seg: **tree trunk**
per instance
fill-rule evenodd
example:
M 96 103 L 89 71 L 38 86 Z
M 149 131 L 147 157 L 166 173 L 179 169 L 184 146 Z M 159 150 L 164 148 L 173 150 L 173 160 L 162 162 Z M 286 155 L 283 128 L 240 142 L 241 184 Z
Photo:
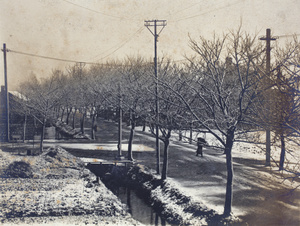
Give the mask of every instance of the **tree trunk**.
M 120 105 L 119 110 L 119 114 L 117 115 L 119 115 L 118 119 L 119 117 L 118 124 L 118 150 L 117 159 L 121 159 L 123 158 L 122 153 L 122 141 L 123 131 L 122 127 L 123 123 L 123 113 L 121 105 L 121 98 L 119 103 Z
M 62 107 L 61 120 L 62 122 L 63 120 L 65 109 L 65 107 Z
M 72 121 L 72 128 L 75 129 L 75 119 L 76 111 L 78 110 L 74 109 L 73 115 L 72 118 L 73 116 Z
M 169 140 L 171 135 L 171 131 L 168 131 L 168 132 L 165 138 L 164 139 L 164 147 L 163 162 L 162 173 L 161 180 L 165 180 L 167 178 L 168 162 L 168 156 L 169 144 Z
M 271 166 L 271 143 L 270 145 L 271 141 L 271 136 L 270 129 L 267 129 L 266 132 L 266 161 L 265 165 L 267 166 Z
M 61 106 L 58 106 L 56 109 L 56 118 L 59 119 L 60 115 L 60 110 Z
M 126 189 L 127 193 L 127 202 L 126 202 L 128 207 L 128 211 L 131 215 L 132 214 L 132 210 L 131 199 L 131 192 L 130 188 L 127 187 Z
M 224 209 L 224 216 L 230 216 L 231 214 L 232 203 L 233 193 L 233 173 L 232 154 L 232 150 L 234 135 L 235 128 L 230 128 L 227 132 L 226 142 L 225 147 L 226 160 L 227 172 L 227 176 L 226 193 Z
M 86 113 L 84 112 L 82 115 L 80 122 L 81 133 L 84 134 L 84 127 L 85 117 Z
M 67 126 L 69 123 L 69 119 L 72 108 L 71 109 L 67 108 L 67 113 L 66 122 Z
M 40 145 L 40 150 L 39 150 L 41 154 L 43 151 L 43 144 L 45 129 L 46 123 L 46 119 L 44 116 L 43 121 L 42 130 L 41 134 Z
M 26 132 L 27 118 L 27 113 L 25 113 L 24 118 L 23 133 L 23 144 L 25 142 L 26 138 Z
M 283 170 L 285 157 L 285 150 L 286 152 L 285 147 L 285 141 L 284 136 L 282 133 L 280 137 L 281 141 L 281 148 L 280 161 L 279 170 Z
M 135 132 L 135 128 L 136 124 L 135 126 L 136 120 L 135 115 L 130 108 L 130 117 L 131 127 L 129 140 L 128 145 L 128 160 L 133 161 L 132 150 L 133 139 Z
M 190 135 L 189 144 L 192 144 L 192 137 L 193 133 L 192 135 L 193 129 L 193 124 L 191 121 L 190 126 Z
M 94 113 L 92 116 L 92 121 L 91 136 L 94 141 L 96 138 L 97 124 L 96 123 L 97 113 Z
M 56 117 L 56 110 L 57 108 L 55 106 L 52 112 L 53 119 L 54 118 Z

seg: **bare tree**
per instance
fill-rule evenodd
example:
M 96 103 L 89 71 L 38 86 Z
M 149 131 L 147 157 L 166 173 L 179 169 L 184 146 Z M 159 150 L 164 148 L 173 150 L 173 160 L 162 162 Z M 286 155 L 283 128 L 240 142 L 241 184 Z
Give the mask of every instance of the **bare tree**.
M 58 92 L 59 88 L 58 79 L 60 72 L 56 70 L 48 79 L 44 79 L 43 81 L 39 81 L 35 76 L 32 76 L 30 80 L 22 84 L 21 87 L 22 87 L 21 92 L 26 98 L 26 107 L 30 109 L 31 115 L 41 123 L 42 127 L 40 142 L 40 152 L 44 151 L 43 150 L 43 145 L 45 129 L 46 124 L 47 120 L 51 120 L 54 108 L 58 106 L 60 101 L 60 92 Z
M 278 137 L 280 141 L 280 147 L 281 149 L 279 165 L 279 170 L 285 170 L 292 171 L 286 167 L 284 167 L 286 148 L 286 141 L 300 145 L 299 140 L 300 122 L 299 124 L 300 114 L 300 89 L 299 91 L 300 83 L 299 75 L 300 53 L 300 45 L 295 36 L 292 42 L 287 42 L 285 46 L 282 48 L 277 47 L 275 53 L 277 66 L 274 71 L 272 79 L 272 83 L 273 85 L 271 89 L 273 94 L 272 96 L 271 121 L 270 126 L 275 133 L 276 137 Z M 293 172 L 296 174 L 299 172 Z
M 235 134 L 239 127 L 246 123 L 248 111 L 256 95 L 259 80 L 261 79 L 258 70 L 263 63 L 263 48 L 255 42 L 256 38 L 240 31 L 240 29 L 236 32 L 233 32 L 220 38 L 215 37 L 211 40 L 207 40 L 202 37 L 197 41 L 190 39 L 190 46 L 196 52 L 197 56 L 190 60 L 190 67 L 188 72 L 179 74 L 178 79 L 185 85 L 185 89 L 180 90 L 190 90 L 190 97 L 180 91 L 178 91 L 166 84 L 165 86 L 172 90 L 186 107 L 197 123 L 202 127 L 209 131 L 220 143 L 223 147 L 226 156 L 227 174 L 226 194 L 224 208 L 224 215 L 227 216 L 231 214 L 231 210 L 233 193 L 232 189 L 233 183 L 232 147 L 234 142 Z
M 61 102 L 61 106 L 62 110 L 61 115 L 61 121 L 65 121 L 68 126 L 69 123 L 70 115 L 73 108 L 75 98 L 73 92 L 72 78 L 67 74 L 66 73 L 62 73 L 60 78 L 59 80 L 61 96 L 62 97 Z
M 89 71 L 87 72 L 88 76 L 88 85 L 90 104 L 90 110 L 92 119 L 92 123 L 91 130 L 92 139 L 95 139 L 95 133 L 97 129 L 96 119 L 98 116 L 98 112 L 111 105 L 111 103 L 114 103 L 112 93 L 114 93 L 114 91 L 110 92 L 111 85 L 110 83 L 110 79 L 115 77 L 113 73 L 117 71 L 112 67 L 108 67 L 101 65 L 96 65 L 92 67 L 91 67 Z M 107 90 L 108 88 L 109 92 Z
M 69 68 L 70 83 L 72 84 L 71 91 L 73 97 L 72 101 L 74 105 L 72 110 L 73 114 L 73 128 L 75 128 L 75 118 L 77 111 L 80 118 L 80 130 L 83 135 L 85 133 L 84 128 L 85 121 L 88 111 L 90 104 L 88 85 L 88 81 L 87 70 L 81 67 L 83 66 L 81 65 L 74 65 L 73 67 Z
M 129 112 L 129 117 L 128 122 L 130 125 L 130 134 L 128 144 L 128 157 L 127 155 L 128 160 L 133 160 L 132 150 L 132 146 L 135 132 L 136 122 L 138 118 L 140 119 L 144 117 L 144 113 L 148 111 L 147 101 L 148 97 L 147 98 L 148 93 L 147 89 L 151 80 L 151 76 L 149 76 L 149 72 L 151 68 L 148 62 L 146 62 L 141 56 L 136 58 L 128 58 L 125 62 L 121 72 L 123 76 L 122 75 L 123 96 L 122 101 L 123 99 L 123 107 L 125 111 Z
M 186 128 L 189 123 L 187 119 L 186 108 L 181 103 L 180 99 L 178 99 L 174 92 L 179 93 L 186 96 L 188 90 L 182 90 L 185 88 L 185 84 L 179 82 L 178 77 L 180 70 L 175 64 L 173 66 L 169 61 L 164 64 L 161 63 L 159 68 L 160 74 L 159 85 L 164 87 L 166 83 L 168 87 L 173 87 L 170 89 L 161 89 L 158 98 L 160 102 L 159 118 L 158 125 L 160 133 L 159 139 L 163 142 L 164 146 L 163 155 L 163 164 L 161 174 L 161 179 L 164 180 L 167 178 L 168 164 L 169 152 L 169 148 L 171 133 L 175 130 L 180 130 Z M 156 121 L 154 117 L 149 125 L 154 125 L 155 125 Z M 154 126 L 152 126 L 152 133 L 155 135 Z

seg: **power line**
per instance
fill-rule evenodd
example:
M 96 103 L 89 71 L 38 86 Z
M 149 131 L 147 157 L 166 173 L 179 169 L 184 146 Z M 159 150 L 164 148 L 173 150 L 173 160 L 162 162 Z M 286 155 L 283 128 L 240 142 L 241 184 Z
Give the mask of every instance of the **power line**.
M 121 48 L 127 43 L 134 37 L 138 34 L 141 33 L 144 28 L 144 26 L 141 26 L 134 34 L 124 41 L 112 47 L 106 51 L 102 52 L 104 53 L 99 54 L 96 56 L 92 58 L 92 59 L 96 58 L 101 55 L 115 48 L 116 47 L 118 48 L 116 49 L 112 52 L 106 55 L 100 59 L 98 60 L 101 60 L 111 55 L 117 51 Z
M 300 34 L 292 34 L 288 35 L 283 35 L 275 36 L 279 38 L 289 37 L 300 36 Z
M 111 55 L 117 51 L 121 48 L 133 38 L 133 36 L 130 38 L 122 44 L 115 50 L 111 53 L 105 56 L 100 59 L 101 60 Z M 139 31 L 134 34 L 135 35 L 139 33 L 143 30 L 143 26 Z
M 8 49 L 6 49 L 6 52 L 14 53 L 27 56 L 34 57 L 51 60 L 60 61 L 65 62 L 74 63 L 80 66 L 88 64 L 91 65 L 98 65 L 110 67 L 118 67 L 125 66 L 122 64 L 118 64 L 100 63 L 92 62 L 78 61 L 66 59 L 59 58 L 46 56 L 29 53 L 19 51 Z M 171 61 L 174 63 L 188 61 L 187 59 L 179 59 L 181 60 L 177 60 Z M 152 65 L 153 63 L 154 62 L 149 62 L 144 65 L 145 66 Z M 115 52 L 120 48 L 123 46 L 120 46 L 120 47 L 110 54 L 109 55 L 113 54 Z M 164 64 L 164 62 L 161 62 L 157 64 Z M 108 55 L 104 57 L 104 58 L 108 56 Z
M 113 15 L 98 11 L 82 6 L 66 0 L 62 0 L 65 2 L 73 5 L 80 8 L 93 12 L 99 14 L 114 18 L 119 19 L 125 20 L 123 19 L 129 20 L 136 21 L 138 20 L 134 19 L 123 17 Z
M 193 7 L 203 2 L 198 2 L 192 5 L 177 11 L 172 13 L 169 13 L 168 16 L 174 16 L 172 15 L 177 14 L 188 9 Z
M 218 8 L 205 12 L 191 16 L 181 18 L 176 20 L 170 21 L 171 22 L 178 22 L 184 20 L 190 19 L 204 15 L 212 12 L 220 10 L 226 8 L 230 7 L 237 4 L 241 3 L 241 1 L 239 0 L 231 4 Z
M 83 61 L 78 61 L 66 59 L 58 58 L 54 57 L 50 57 L 36 54 L 28 53 L 14 50 L 8 49 L 6 49 L 6 52 L 9 52 L 18 54 L 27 56 L 34 57 L 51 60 L 60 61 L 65 62 L 74 63 L 80 66 L 81 67 L 84 65 L 88 64 L 91 65 L 98 65 L 112 67 L 116 67 L 125 66 L 122 64 L 118 64 L 112 63 L 114 64 L 104 63 L 89 62 Z M 147 63 L 144 65 L 148 65 L 153 63 Z M 116 49 L 114 52 L 117 51 Z
M 60 58 L 54 57 L 52 57 L 41 55 L 30 53 L 23 52 L 10 49 L 8 49 L 7 52 L 9 52 L 24 55 L 34 57 L 59 61 L 72 63 L 76 63 L 93 64 L 98 64 L 100 63 L 84 61 L 79 61 L 67 59 Z M 127 43 L 136 35 L 141 32 L 144 28 L 144 26 L 141 26 L 132 36 L 123 42 L 121 42 L 119 47 L 112 52 L 108 54 L 100 59 L 98 60 L 101 60 L 111 55 L 117 51 L 121 48 Z M 96 56 L 96 57 L 92 57 L 94 58 L 98 57 L 99 55 Z M 113 46 L 111 49 L 114 48 Z
M 40 55 L 29 53 L 18 51 L 9 49 L 6 51 L 13 53 L 24 55 L 35 57 L 46 59 L 54 60 L 59 61 L 73 63 L 80 63 L 91 64 L 95 64 L 97 63 L 90 62 L 78 61 L 66 59 L 59 58 L 46 56 Z

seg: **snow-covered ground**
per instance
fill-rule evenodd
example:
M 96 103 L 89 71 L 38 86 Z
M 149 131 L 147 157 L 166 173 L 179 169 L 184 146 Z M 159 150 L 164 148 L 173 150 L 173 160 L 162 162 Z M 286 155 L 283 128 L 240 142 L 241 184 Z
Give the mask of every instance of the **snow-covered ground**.
M 250 214 L 253 218 L 259 209 L 266 215 L 263 211 L 269 212 L 269 214 L 279 214 L 271 211 L 278 211 L 277 209 L 267 207 L 260 203 L 267 203 L 270 205 L 278 205 L 287 209 L 285 212 L 292 211 L 287 217 L 298 211 L 300 204 L 299 190 L 296 190 L 292 196 L 288 198 L 282 198 L 294 188 L 300 185 L 299 179 L 294 181 L 284 179 L 288 174 L 279 172 L 276 164 L 279 160 L 280 150 L 276 147 L 272 146 L 272 167 L 264 167 L 265 158 L 264 145 L 258 144 L 239 142 L 235 142 L 233 148 L 234 169 L 233 206 L 232 211 L 237 216 L 245 216 Z M 179 142 L 179 137 L 177 132 L 172 134 L 170 146 L 169 175 L 169 180 L 173 181 L 183 192 L 192 197 L 195 201 L 203 203 L 208 207 L 221 213 L 223 212 L 226 187 L 226 162 L 222 149 L 204 147 L 204 158 L 195 156 L 197 137 L 204 137 L 210 146 L 220 146 L 220 144 L 211 134 L 197 133 L 192 133 L 193 143 L 189 144 L 188 139 L 190 136 L 189 131 L 183 131 L 184 140 Z M 153 152 L 153 157 L 155 154 L 155 139 L 146 128 L 146 132 L 142 132 L 142 127 L 136 128 L 136 136 L 134 142 L 133 154 L 143 152 Z M 105 143 L 81 144 L 63 143 L 58 145 L 67 148 L 73 148 L 85 150 L 100 150 L 113 151 L 117 149 L 117 141 Z M 297 153 L 298 147 L 287 144 L 287 150 L 286 157 L 289 165 L 298 165 L 300 158 Z M 143 164 L 155 169 L 155 160 L 150 164 L 151 159 L 143 160 Z M 256 139 L 258 139 L 259 143 L 263 143 L 265 136 L 263 132 L 259 132 L 259 135 L 255 134 Z M 123 136 L 123 153 L 126 153 L 128 137 Z M 161 142 L 161 151 L 164 145 Z M 89 158 L 84 161 L 91 161 Z M 124 131 L 128 130 L 128 128 L 124 128 Z M 102 161 L 100 159 L 93 161 Z
M 296 175 L 283 171 L 278 171 L 278 164 L 280 156 L 280 147 L 273 145 L 271 151 L 272 160 L 270 168 L 265 166 L 265 146 L 261 144 L 248 143 L 242 142 L 235 142 L 232 150 L 234 173 L 233 200 L 233 206 L 232 211 L 236 216 L 243 217 L 253 224 L 260 225 L 265 223 L 283 225 L 300 225 L 300 194 L 299 189 L 300 183 L 299 176 L 294 180 L 286 178 Z M 169 179 L 174 181 L 183 192 L 192 197 L 195 201 L 202 202 L 208 207 L 222 213 L 224 208 L 224 204 L 226 188 L 226 162 L 223 150 L 209 147 L 204 147 L 204 157 L 195 157 L 196 146 L 195 142 L 189 144 L 187 139 L 183 142 L 178 142 L 178 134 L 174 133 L 171 139 L 169 158 Z M 299 165 L 300 161 L 299 148 L 298 144 L 288 143 L 286 145 L 287 150 L 285 163 L 288 168 L 299 172 Z M 211 134 L 205 134 L 193 133 L 193 141 L 198 137 L 204 137 L 209 145 L 218 146 L 218 142 Z M 259 135 L 255 134 L 248 134 L 248 136 L 255 136 L 259 143 L 263 143 L 265 136 L 264 132 L 259 132 Z M 184 134 L 189 138 L 189 130 Z M 149 140 L 153 142 L 153 136 Z M 298 187 L 294 192 L 290 191 Z M 148 137 L 144 137 L 145 142 Z M 154 163 L 150 166 L 154 167 Z
M 249 225 L 300 225 L 300 214 L 299 209 L 300 203 L 299 188 L 292 192 L 293 189 L 300 185 L 299 178 L 293 181 L 287 178 L 291 174 L 279 172 L 276 164 L 279 160 L 280 150 L 276 147 L 272 146 L 272 155 L 273 159 L 271 167 L 264 167 L 265 160 L 264 145 L 260 145 L 248 143 L 236 142 L 233 147 L 234 176 L 233 197 L 233 213 L 237 216 L 249 222 Z M 173 133 L 170 144 L 169 157 L 168 179 L 178 187 L 182 192 L 191 197 L 194 201 L 205 204 L 208 207 L 221 213 L 223 212 L 226 186 L 226 169 L 225 158 L 222 149 L 207 147 L 204 148 L 204 157 L 195 157 L 196 147 L 195 141 L 190 145 L 187 140 L 179 142 L 177 133 Z M 148 130 L 142 133 L 142 128 L 138 127 L 135 135 L 133 151 L 133 157 L 152 169 L 155 169 L 155 139 Z M 106 140 L 105 137 L 101 137 L 101 142 L 91 143 L 69 143 L 51 140 L 45 141 L 45 146 L 59 145 L 65 148 L 72 149 L 78 149 L 84 151 L 94 151 L 98 153 L 102 151 L 107 151 L 112 152 L 117 150 L 117 141 L 114 136 Z M 287 154 L 286 158 L 289 166 L 297 170 L 300 160 L 299 153 L 299 146 L 292 144 L 287 144 Z M 193 141 L 198 137 L 202 137 L 206 139 L 209 145 L 217 146 L 219 145 L 215 138 L 209 134 L 205 134 L 193 133 Z M 123 153 L 126 154 L 127 143 L 128 139 L 128 128 L 124 128 L 123 143 Z M 90 158 L 82 158 L 85 162 L 92 161 L 104 161 L 99 158 Z M 264 133 L 260 132 L 259 136 L 260 142 L 264 141 Z M 110 124 L 106 122 L 105 129 L 115 130 L 110 128 Z M 188 130 L 184 135 L 189 138 Z M 101 132 L 101 125 L 99 125 L 99 135 Z M 163 145 L 161 142 L 161 150 L 163 150 Z M 112 128 L 117 125 L 111 124 Z
M 0 219 L 1 225 L 106 225 L 142 225 L 130 216 L 126 210 L 126 206 L 119 201 L 102 183 L 94 183 L 95 177 L 89 170 L 85 169 L 83 164 L 80 160 L 59 147 L 49 149 L 38 156 L 22 156 L 0 151 Z M 27 178 L 20 178 L 15 174 L 26 173 L 31 176 Z M 15 164 L 15 168 L 10 168 L 11 164 Z

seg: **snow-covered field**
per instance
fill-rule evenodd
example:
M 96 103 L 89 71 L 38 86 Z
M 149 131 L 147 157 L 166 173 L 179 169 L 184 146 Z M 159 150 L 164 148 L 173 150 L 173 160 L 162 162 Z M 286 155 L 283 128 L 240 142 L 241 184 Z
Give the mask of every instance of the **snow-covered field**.
M 126 206 L 119 201 L 102 183 L 95 183 L 95 176 L 86 169 L 80 159 L 73 156 L 61 148 L 57 147 L 49 149 L 39 156 L 28 156 L 12 155 L 0 150 L 0 173 L 1 177 L 0 186 L 0 219 L 1 225 L 14 225 L 18 224 L 23 225 L 83 225 L 141 225 L 132 218 L 126 210 Z M 14 167 L 9 167 L 14 163 Z M 23 176 L 19 177 L 22 173 Z

